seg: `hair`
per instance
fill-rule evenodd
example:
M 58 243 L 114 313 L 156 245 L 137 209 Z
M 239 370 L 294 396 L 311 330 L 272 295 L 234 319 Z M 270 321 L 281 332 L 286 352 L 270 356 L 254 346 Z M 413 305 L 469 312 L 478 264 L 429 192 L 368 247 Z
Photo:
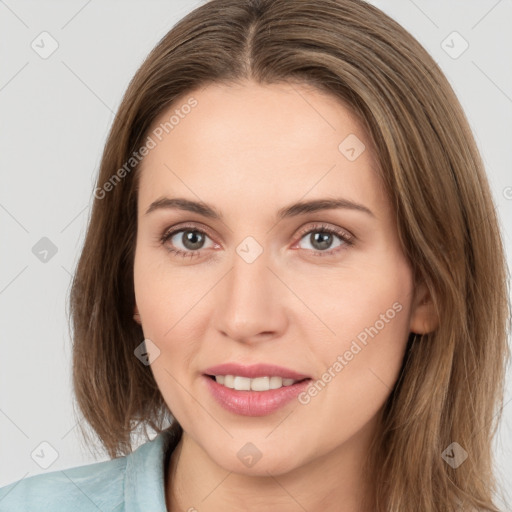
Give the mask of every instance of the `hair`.
M 182 19 L 159 41 L 130 82 L 111 128 L 102 156 L 96 190 L 104 186 L 142 147 L 154 120 L 174 103 L 194 91 L 213 83 L 305 84 L 338 98 L 361 121 L 374 148 L 389 199 L 394 209 L 402 249 L 411 264 L 415 284 L 425 283 L 440 321 L 435 331 L 421 336 L 410 334 L 399 378 L 380 414 L 380 428 L 366 460 L 375 490 L 373 511 L 380 512 L 475 510 L 499 511 L 492 497 L 497 488 L 491 444 L 501 417 L 506 368 L 510 355 L 507 339 L 510 317 L 505 256 L 496 212 L 482 161 L 467 120 L 456 95 L 435 61 L 411 34 L 386 14 L 361 0 L 212 0 L 198 7 Z M 136 426 L 147 425 L 160 433 L 168 420 L 174 432 L 183 432 L 165 403 L 150 368 L 134 357 L 134 351 L 144 338 L 141 326 L 133 321 L 134 297 L 133 266 L 137 227 L 138 164 L 131 164 L 134 172 L 128 172 L 105 193 L 95 195 L 84 244 L 72 284 L 70 300 L 73 335 L 73 385 L 77 405 L 111 458 L 132 452 L 131 436 Z M 441 454 L 454 441 L 467 451 L 468 458 L 456 470 L 444 461 Z

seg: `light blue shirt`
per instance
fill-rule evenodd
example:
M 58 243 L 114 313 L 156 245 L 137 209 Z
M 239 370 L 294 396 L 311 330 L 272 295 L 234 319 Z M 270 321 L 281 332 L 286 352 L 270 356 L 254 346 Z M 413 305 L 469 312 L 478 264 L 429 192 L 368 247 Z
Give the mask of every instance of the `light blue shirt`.
M 0 512 L 162 512 L 166 512 L 164 477 L 166 464 L 179 439 L 172 436 L 169 430 L 164 430 L 151 441 L 147 441 L 128 455 L 105 461 L 58 471 L 40 474 L 16 481 L 0 489 Z

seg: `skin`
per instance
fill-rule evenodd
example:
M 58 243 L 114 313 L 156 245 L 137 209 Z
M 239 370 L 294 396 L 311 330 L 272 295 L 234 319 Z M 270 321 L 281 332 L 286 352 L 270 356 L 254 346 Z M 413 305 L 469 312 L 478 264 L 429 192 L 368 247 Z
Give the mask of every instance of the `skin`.
M 378 424 L 378 415 L 398 377 L 409 332 L 423 333 L 435 328 L 436 322 L 426 288 L 413 283 L 411 267 L 400 249 L 395 216 L 376 170 L 375 156 L 359 121 L 335 98 L 303 85 L 278 84 L 260 85 L 247 81 L 236 85 L 214 84 L 186 95 L 152 123 L 156 127 L 192 96 L 199 102 L 145 157 L 141 169 L 138 203 L 138 226 L 134 272 L 136 307 L 145 336 L 161 351 L 150 366 L 165 401 L 185 431 L 171 459 L 165 497 L 169 511 L 311 511 L 362 512 L 362 498 L 371 487 L 361 467 Z M 210 396 L 201 376 L 206 367 L 232 360 L 244 364 L 263 362 L 278 364 L 318 379 L 350 348 L 352 341 L 397 302 L 402 308 L 307 405 L 294 400 L 268 416 L 246 417 L 225 410 Z M 372 214 L 346 208 L 323 210 L 277 221 L 276 211 L 298 201 L 341 197 L 365 206 Z M 210 204 L 223 214 L 223 222 L 196 213 L 164 208 L 145 214 L 151 202 L 163 197 L 181 197 Z M 209 233 L 191 246 L 180 232 L 163 244 L 158 240 L 168 230 L 186 223 Z M 323 232 L 318 223 L 350 233 L 354 244 L 348 245 L 336 235 L 322 248 L 311 236 Z M 355 134 L 367 148 L 352 162 L 337 147 L 348 134 Z M 250 235 L 264 250 L 251 264 L 242 258 L 235 249 Z M 251 467 L 243 465 L 236 453 L 250 441 L 261 453 L 261 459 Z M 200 254 L 183 258 L 168 251 L 171 247 Z

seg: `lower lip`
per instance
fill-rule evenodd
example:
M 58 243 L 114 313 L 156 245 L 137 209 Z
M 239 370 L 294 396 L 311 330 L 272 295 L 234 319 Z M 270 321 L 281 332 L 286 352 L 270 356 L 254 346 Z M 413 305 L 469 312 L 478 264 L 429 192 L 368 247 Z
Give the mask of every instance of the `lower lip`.
M 224 386 L 204 374 L 203 377 L 210 392 L 220 405 L 225 409 L 236 414 L 247 416 L 264 416 L 272 413 L 285 405 L 294 399 L 299 394 L 307 388 L 312 379 L 309 379 L 276 389 L 265 391 L 239 391 Z

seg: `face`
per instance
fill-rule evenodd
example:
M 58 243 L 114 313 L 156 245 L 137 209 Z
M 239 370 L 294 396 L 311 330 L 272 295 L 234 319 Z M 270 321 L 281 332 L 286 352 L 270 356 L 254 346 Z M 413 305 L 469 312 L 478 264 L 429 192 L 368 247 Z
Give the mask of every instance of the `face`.
M 150 134 L 155 144 L 142 162 L 138 200 L 138 225 L 134 271 L 136 306 L 152 361 L 151 368 L 164 399 L 186 435 L 212 463 L 233 472 L 257 475 L 285 473 L 334 454 L 348 453 L 362 439 L 369 440 L 377 415 L 396 382 L 410 331 L 420 332 L 425 324 L 409 264 L 401 251 L 393 212 L 376 169 L 376 161 L 369 140 L 355 117 L 335 98 L 303 85 L 258 85 L 248 81 L 240 85 L 212 85 L 188 94 L 155 121 Z M 276 365 L 310 379 L 270 391 L 250 391 L 244 386 L 279 386 L 279 370 L 268 368 L 246 374 L 263 379 L 247 380 L 244 368 L 260 364 Z M 205 374 L 234 375 L 223 382 L 243 389 L 230 389 Z M 230 362 L 242 367 L 209 371 L 210 367 Z M 293 204 L 310 202 L 314 206 L 290 208 Z M 174 113 L 172 128 L 161 129 Z M 246 455 L 261 458 L 251 466 Z M 185 208 L 198 201 L 204 208 Z M 322 200 L 339 201 L 326 208 Z M 186 199 L 178 205 L 165 199 Z

